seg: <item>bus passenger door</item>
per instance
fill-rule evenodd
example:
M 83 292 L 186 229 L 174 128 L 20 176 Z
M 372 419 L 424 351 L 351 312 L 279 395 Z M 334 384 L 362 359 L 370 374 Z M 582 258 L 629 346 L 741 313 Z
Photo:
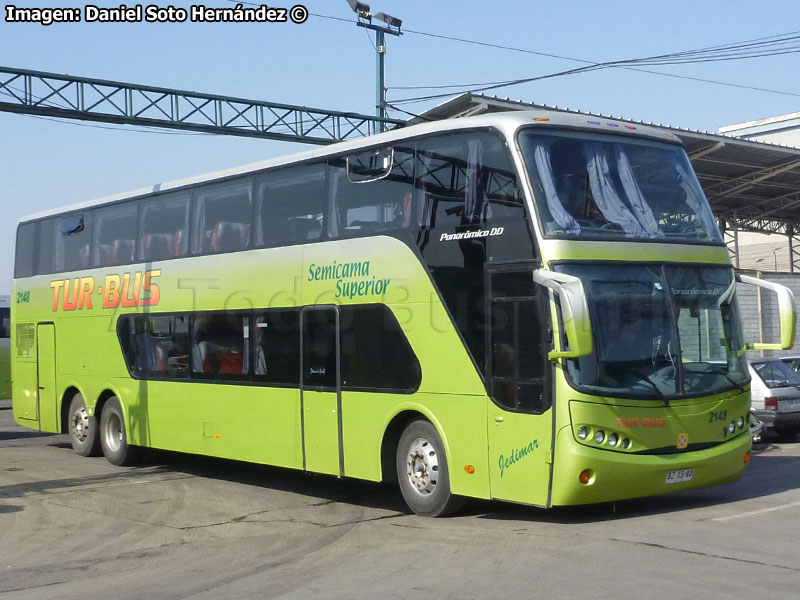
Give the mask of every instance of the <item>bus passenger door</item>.
M 547 349 L 549 345 L 548 293 L 533 282 L 533 266 L 487 265 L 487 320 L 486 327 L 487 381 L 492 400 L 488 412 L 489 463 L 491 494 L 493 498 L 543 506 L 548 506 L 553 444 L 553 414 Z
M 343 476 L 344 472 L 342 447 L 341 390 L 339 335 L 339 312 L 336 306 L 309 306 L 301 310 L 301 401 L 300 405 L 304 469 L 308 471 Z
M 55 325 L 51 323 L 39 323 L 36 330 L 37 392 L 37 407 L 40 431 L 58 432 L 58 418 L 56 385 L 55 352 Z

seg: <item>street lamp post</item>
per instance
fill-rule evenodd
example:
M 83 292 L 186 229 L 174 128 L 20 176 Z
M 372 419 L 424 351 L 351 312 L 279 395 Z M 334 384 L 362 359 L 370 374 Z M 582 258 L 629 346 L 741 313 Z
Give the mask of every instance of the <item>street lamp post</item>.
M 400 36 L 401 32 L 402 20 L 380 12 L 373 15 L 368 4 L 355 0 L 347 0 L 351 8 L 356 14 L 358 18 L 357 25 L 375 31 L 376 38 L 376 116 L 386 119 L 385 55 L 386 51 L 385 34 Z M 372 21 L 373 17 L 377 20 L 383 22 L 385 26 L 375 25 Z M 385 129 L 385 124 L 381 121 L 378 126 L 382 133 Z

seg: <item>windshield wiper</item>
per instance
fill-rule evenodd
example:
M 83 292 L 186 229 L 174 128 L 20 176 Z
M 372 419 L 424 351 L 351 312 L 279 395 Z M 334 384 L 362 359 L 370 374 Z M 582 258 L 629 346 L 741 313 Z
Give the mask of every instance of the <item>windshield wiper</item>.
M 669 406 L 669 400 L 648 375 L 640 371 L 635 367 L 631 365 L 623 363 L 607 363 L 616 368 L 621 368 L 639 377 L 653 388 L 666 407 Z
M 739 392 L 744 392 L 744 386 L 729 376 L 729 375 L 723 368 L 711 363 L 703 363 L 706 368 L 706 372 L 710 372 L 716 374 L 721 375 L 727 379 L 730 383 L 736 387 Z M 683 366 L 686 368 L 686 365 Z

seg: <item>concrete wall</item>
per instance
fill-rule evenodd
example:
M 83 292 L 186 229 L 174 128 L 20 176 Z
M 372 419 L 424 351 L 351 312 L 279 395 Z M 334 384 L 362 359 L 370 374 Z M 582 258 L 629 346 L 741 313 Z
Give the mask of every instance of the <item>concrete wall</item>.
M 720 127 L 719 133 L 745 139 L 789 146 L 800 148 L 800 112 L 796 112 L 732 125 Z
M 780 338 L 780 327 L 778 306 L 775 294 L 767 290 L 761 291 L 761 305 L 759 310 L 758 287 L 738 284 L 737 289 L 737 296 L 744 328 L 745 342 L 778 342 Z M 760 273 L 752 271 L 738 271 L 741 273 L 755 277 L 759 276 L 763 279 L 783 285 L 791 289 L 795 295 L 796 303 L 795 311 L 797 312 L 797 301 L 800 297 L 800 275 L 785 273 Z M 748 351 L 748 358 L 753 359 L 765 356 L 777 356 L 800 355 L 800 320 L 798 318 L 795 331 L 796 340 L 794 349 L 783 351 Z
M 796 129 L 786 129 L 777 131 L 764 133 L 751 136 L 741 136 L 747 139 L 764 142 L 800 148 L 800 130 Z

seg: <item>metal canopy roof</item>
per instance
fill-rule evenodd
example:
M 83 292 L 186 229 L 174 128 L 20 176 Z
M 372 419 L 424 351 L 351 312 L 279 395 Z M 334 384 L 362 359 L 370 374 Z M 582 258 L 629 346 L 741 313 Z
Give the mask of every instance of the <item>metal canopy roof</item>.
M 676 135 L 682 140 L 736 261 L 738 253 L 738 231 L 751 231 L 763 233 L 779 233 L 789 236 L 791 272 L 800 271 L 800 149 L 663 125 L 613 117 L 615 120 L 662 128 Z M 410 121 L 412 123 L 512 110 L 548 109 L 603 118 L 612 117 L 544 105 L 469 93 L 464 93 L 433 108 Z

